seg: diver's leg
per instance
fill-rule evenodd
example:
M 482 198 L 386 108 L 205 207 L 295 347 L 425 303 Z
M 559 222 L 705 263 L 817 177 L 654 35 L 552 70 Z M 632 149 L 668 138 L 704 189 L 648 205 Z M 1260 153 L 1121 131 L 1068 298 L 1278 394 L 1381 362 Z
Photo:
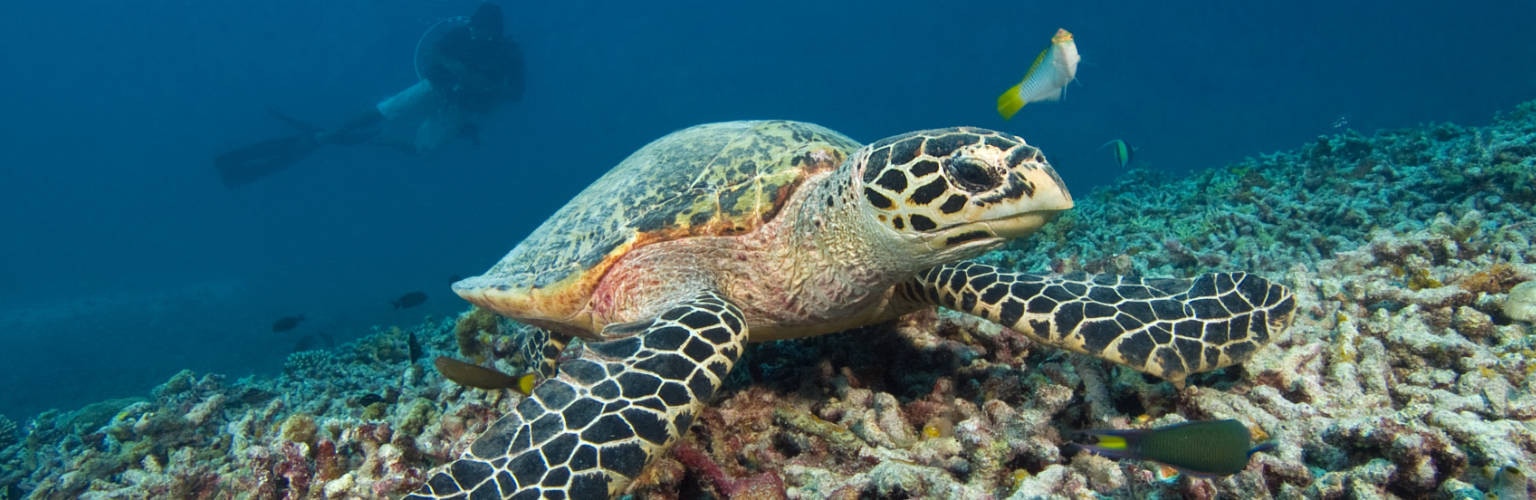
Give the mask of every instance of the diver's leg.
M 214 158 L 214 165 L 226 187 L 233 188 L 249 184 L 267 176 L 283 170 L 311 154 L 321 146 L 312 133 L 304 133 L 297 135 L 264 141 L 222 153 Z
M 444 101 L 442 106 L 420 123 L 417 128 L 414 144 L 417 153 L 425 153 L 437 150 L 449 141 L 462 135 L 467 119 L 465 113 Z
M 361 144 L 370 140 L 381 133 L 385 116 L 375 109 L 371 108 L 333 130 L 323 132 L 318 135 L 319 141 L 328 144 L 349 145 Z

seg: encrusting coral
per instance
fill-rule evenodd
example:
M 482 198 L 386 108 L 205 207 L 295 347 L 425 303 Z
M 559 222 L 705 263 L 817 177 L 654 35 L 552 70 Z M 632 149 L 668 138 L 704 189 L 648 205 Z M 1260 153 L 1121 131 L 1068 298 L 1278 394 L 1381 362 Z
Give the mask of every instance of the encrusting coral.
M 1017 332 L 950 311 L 922 311 L 890 323 L 822 337 L 754 344 L 680 444 L 646 469 L 631 491 L 638 497 L 827 498 L 1173 498 L 1478 498 L 1492 490 L 1519 492 L 1515 470 L 1536 471 L 1536 326 L 1530 313 L 1536 282 L 1536 106 L 1533 101 L 1479 129 L 1441 124 L 1364 136 L 1353 132 L 1318 139 L 1296 151 L 1270 154 L 1178 179 L 1139 169 L 1079 200 L 1078 206 L 1035 236 L 984 258 L 1017 269 L 1187 275 L 1209 270 L 1247 269 L 1291 285 L 1300 306 L 1292 327 L 1241 366 L 1193 377 L 1184 389 L 1084 357 L 1038 347 Z M 123 400 L 31 417 L 21 430 L 0 417 L 0 498 L 369 498 L 399 495 L 417 486 L 519 400 L 512 392 L 465 389 L 445 380 L 425 361 L 439 355 L 497 364 L 497 370 L 520 374 L 516 327 L 488 313 L 470 311 L 459 320 L 435 320 L 405 329 L 385 329 L 332 350 L 293 353 L 278 376 L 229 381 L 216 374 L 178 373 L 144 400 Z M 1230 477 L 1200 478 L 1170 473 L 1155 463 L 1111 460 L 1065 447 L 1076 429 L 1154 427 L 1184 421 L 1235 418 L 1278 446 Z M 423 358 L 412 359 L 407 338 L 420 338 Z

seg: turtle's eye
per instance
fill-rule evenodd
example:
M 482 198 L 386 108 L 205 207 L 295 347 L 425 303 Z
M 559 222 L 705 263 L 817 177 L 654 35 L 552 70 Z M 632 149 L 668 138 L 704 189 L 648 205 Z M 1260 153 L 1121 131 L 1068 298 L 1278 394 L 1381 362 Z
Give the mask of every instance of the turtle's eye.
M 996 188 L 1002 180 L 986 163 L 972 157 L 958 157 L 946 163 L 945 168 L 947 176 L 956 184 L 967 191 L 974 193 L 986 191 Z

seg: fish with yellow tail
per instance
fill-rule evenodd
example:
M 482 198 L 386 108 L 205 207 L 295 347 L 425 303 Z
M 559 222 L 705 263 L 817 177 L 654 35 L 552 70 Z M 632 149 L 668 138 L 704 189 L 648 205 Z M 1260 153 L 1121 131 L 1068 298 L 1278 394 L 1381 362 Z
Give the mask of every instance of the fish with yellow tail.
M 1009 119 L 1027 104 L 1033 102 L 1061 99 L 1065 85 L 1075 79 L 1075 74 L 1080 58 L 1072 34 L 1064 29 L 1058 29 L 1049 46 L 1040 53 L 1029 68 L 1021 82 L 1008 89 L 997 100 L 997 110 L 1002 117 Z
M 446 357 L 440 356 L 434 359 L 434 365 L 443 376 L 461 386 L 487 390 L 512 389 L 525 396 L 530 395 L 537 380 L 536 375 L 531 373 L 520 376 L 509 375 L 497 370 L 480 366 Z
M 1150 429 L 1083 431 L 1074 444 L 1092 452 L 1110 457 L 1149 460 L 1161 463 L 1195 476 L 1210 477 L 1231 475 L 1244 469 L 1253 453 L 1274 449 L 1275 443 L 1269 442 L 1253 445 L 1249 429 L 1238 420 L 1225 420 L 1188 422 Z

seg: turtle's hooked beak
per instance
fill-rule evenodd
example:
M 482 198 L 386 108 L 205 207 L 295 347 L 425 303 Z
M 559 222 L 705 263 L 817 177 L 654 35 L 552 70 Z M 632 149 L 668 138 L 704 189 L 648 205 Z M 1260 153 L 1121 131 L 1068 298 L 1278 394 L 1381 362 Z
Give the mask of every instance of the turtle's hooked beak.
M 1026 213 L 995 220 L 983 221 L 976 223 L 1002 238 L 1009 239 L 1021 238 L 1032 234 L 1061 213 L 1063 210 L 1038 211 Z
M 996 219 L 984 220 L 952 226 L 934 232 L 926 242 L 928 248 L 933 251 L 974 249 L 977 254 L 987 251 L 1011 240 L 1027 236 L 1038 230 L 1058 215 L 1062 210 L 1039 210 L 1012 215 Z

